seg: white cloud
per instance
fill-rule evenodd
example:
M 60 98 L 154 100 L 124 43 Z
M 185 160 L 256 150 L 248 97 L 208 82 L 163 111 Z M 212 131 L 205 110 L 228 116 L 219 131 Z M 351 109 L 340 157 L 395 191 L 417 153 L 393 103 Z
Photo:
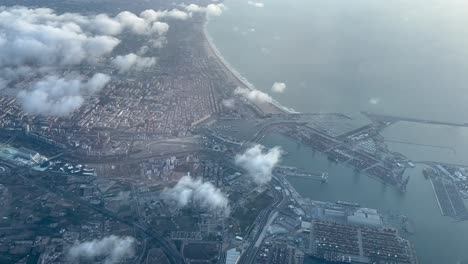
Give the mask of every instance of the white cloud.
M 125 258 L 133 257 L 135 253 L 134 249 L 135 239 L 132 237 L 119 237 L 114 235 L 110 235 L 112 236 L 105 237 L 100 240 L 95 240 L 83 242 L 82 243 L 76 242 L 68 251 L 68 256 L 71 262 L 91 261 L 95 258 L 100 257 L 104 258 L 104 264 L 111 264 L 118 263 Z
M 276 147 L 269 149 L 265 149 L 265 147 L 258 144 L 246 150 L 244 153 L 236 155 L 235 159 L 235 163 L 239 166 L 246 170 L 249 176 L 253 178 L 254 182 L 258 184 L 265 184 L 271 181 L 272 176 L 272 172 L 275 166 L 279 163 L 281 159 L 282 151 L 280 147 Z
M 177 9 L 162 11 L 146 10 L 139 16 L 127 11 L 122 12 L 114 17 L 103 14 L 88 16 L 72 13 L 59 14 L 50 8 L 5 7 L 0 7 L 0 81 L 0 87 L 4 88 L 7 84 L 22 78 L 30 79 L 34 78 L 40 80 L 31 84 L 30 89 L 18 92 L 18 98 L 24 110 L 31 113 L 44 114 L 68 115 L 79 107 L 83 102 L 82 92 L 96 92 L 102 85 L 93 85 L 84 83 L 76 72 L 62 77 L 56 70 L 64 66 L 72 66 L 84 64 L 106 63 L 119 42 L 118 35 L 124 32 L 152 36 L 147 44 L 156 47 L 161 47 L 167 42 L 165 36 L 170 26 L 159 19 L 188 19 L 189 13 Z M 154 65 L 156 58 L 135 58 L 135 54 L 114 59 L 116 64 L 121 65 L 121 70 L 136 70 Z M 107 82 L 105 75 L 95 75 L 90 83 Z
M 149 10 L 142 12 L 141 17 L 127 11 L 122 12 L 113 18 L 105 14 L 99 14 L 95 16 L 83 16 L 75 13 L 57 14 L 52 9 L 44 8 L 32 8 L 18 7 L 0 7 L 0 64 L 0 68 L 27 66 L 31 67 L 44 66 L 63 66 L 76 65 L 86 62 L 93 62 L 104 59 L 109 55 L 120 42 L 115 36 L 126 30 L 136 34 L 155 35 L 164 35 L 169 30 L 169 25 L 158 20 L 164 18 L 187 19 L 188 14 L 180 10 L 161 11 Z
M 67 116 L 79 108 L 84 101 L 82 94 L 85 93 L 95 93 L 100 91 L 109 81 L 110 77 L 104 74 L 98 73 L 86 82 L 82 82 L 81 78 L 72 76 L 68 77 L 60 77 L 55 75 L 51 75 L 44 78 L 33 84 L 30 90 L 22 90 L 17 94 L 18 101 L 22 107 L 27 113 L 44 115 Z
M 234 94 L 243 96 L 249 100 L 255 103 L 270 103 L 274 100 L 269 95 L 261 91 L 255 89 L 251 90 L 247 88 L 238 87 L 234 90 Z
M 189 18 L 189 14 L 183 11 L 176 9 L 174 9 L 169 11 L 163 16 L 166 17 L 182 20 L 185 20 Z
M 275 82 L 272 86 L 271 90 L 276 93 L 283 93 L 286 89 L 286 84 L 282 82 Z
M 154 66 L 156 63 L 156 58 L 152 57 L 141 57 L 133 53 L 132 53 L 122 56 L 118 56 L 112 60 L 112 64 L 118 68 L 120 73 L 131 71 L 138 71 Z
M 189 12 L 201 12 L 203 11 L 203 7 L 199 6 L 195 4 L 190 4 L 186 6 L 185 5 L 185 9 Z
M 100 73 L 95 73 L 92 78 L 88 80 L 88 81 L 85 87 L 87 93 L 94 94 L 100 92 L 111 79 L 108 75 Z
M 218 4 L 210 4 L 205 7 L 194 4 L 187 5 L 183 5 L 183 6 L 186 10 L 187 11 L 191 13 L 206 13 L 207 16 L 219 16 L 226 10 L 226 6 L 224 4 L 220 3 Z
M 204 182 L 200 179 L 194 179 L 189 176 L 183 176 L 173 188 L 167 189 L 167 188 L 163 191 L 162 196 L 168 203 L 176 204 L 175 205 L 180 208 L 188 206 L 191 202 L 195 205 L 201 208 L 226 215 L 230 214 L 229 200 L 222 191 L 209 182 Z
M 169 29 L 169 25 L 167 23 L 163 22 L 162 22 L 156 21 L 158 22 L 153 23 L 152 28 L 151 28 L 153 32 L 158 33 L 160 35 L 162 35 L 166 34 Z
M 222 105 L 227 108 L 231 109 L 234 108 L 235 104 L 235 100 L 232 98 L 228 98 L 230 99 L 223 99 L 222 101 Z
M 119 13 L 115 18 L 123 27 L 128 29 L 137 34 L 147 34 L 149 33 L 150 23 L 146 20 L 132 13 L 127 11 L 122 11 L 124 12 Z
M 189 18 L 190 17 L 188 13 L 180 10 L 178 9 L 173 9 L 169 11 L 165 10 L 163 10 L 165 11 L 148 9 L 142 12 L 141 11 L 140 17 L 152 22 L 167 18 L 174 19 L 185 20 Z
M 98 14 L 90 22 L 90 25 L 93 31 L 99 33 L 97 34 L 110 35 L 112 36 L 120 34 L 122 31 L 122 26 L 119 22 L 112 18 L 111 18 L 106 14 Z
M 206 8 L 206 13 L 209 15 L 216 16 L 220 16 L 226 8 L 225 5 L 221 4 L 209 4 Z
M 0 7 L 0 54 L 0 68 L 6 67 L 31 66 L 57 66 L 76 65 L 88 61 L 94 61 L 108 55 L 119 44 L 120 40 L 112 36 L 95 34 L 86 30 L 94 20 L 77 14 L 69 14 L 57 15 L 50 9 L 38 8 L 40 9 L 30 9 L 23 7 Z
M 149 41 L 149 45 L 150 43 L 153 48 L 160 48 L 164 47 L 167 43 L 167 38 L 165 37 L 158 37 L 160 38 L 156 38 Z
M 263 8 L 264 7 L 264 3 L 260 2 L 250 1 L 246 2 L 250 5 L 254 6 L 255 7 Z
M 369 99 L 369 103 L 373 105 L 376 105 L 380 103 L 381 99 L 377 97 L 374 97 Z

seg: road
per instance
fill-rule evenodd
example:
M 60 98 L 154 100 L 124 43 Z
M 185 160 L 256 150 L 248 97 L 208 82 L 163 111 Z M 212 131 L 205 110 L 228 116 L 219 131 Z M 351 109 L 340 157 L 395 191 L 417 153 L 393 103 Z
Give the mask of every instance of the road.
M 282 208 L 286 205 L 287 200 L 285 195 L 282 190 L 277 196 L 274 203 L 270 206 L 262 211 L 257 217 L 253 225 L 255 225 L 259 228 L 255 234 L 255 236 L 249 246 L 240 257 L 239 262 L 241 264 L 250 264 L 255 263 L 258 252 L 263 241 L 262 241 L 267 228 L 272 223 L 278 212 Z M 285 188 L 281 182 L 273 178 L 272 184 L 281 186 L 284 191 Z
M 256 232 L 254 237 L 246 250 L 242 253 L 238 263 L 243 264 L 245 263 L 250 264 L 255 263 L 256 257 L 260 248 L 261 247 L 255 247 L 255 244 L 261 244 L 262 241 L 259 241 L 263 232 L 267 225 L 274 213 L 279 211 L 287 205 L 288 200 L 286 195 L 283 191 L 287 188 L 283 183 L 274 177 L 270 184 L 273 186 L 280 186 L 283 190 L 280 192 L 275 192 L 276 195 L 274 203 L 260 212 L 254 222 L 250 227 L 245 237 L 246 239 L 250 236 L 254 226 L 257 226 L 259 230 Z M 216 153 L 208 153 L 207 154 L 225 164 L 225 166 L 233 168 L 243 173 L 247 173 L 245 170 L 235 165 L 232 157 L 230 158 L 225 155 L 221 157 Z
M 178 157 L 185 156 L 197 152 L 201 150 L 201 148 L 196 148 L 198 149 L 193 149 L 173 152 L 169 152 L 157 154 L 153 153 L 146 153 L 148 152 L 135 154 L 128 156 L 123 156 L 104 158 L 97 158 L 86 160 L 81 159 L 80 161 L 89 164 L 129 164 L 150 159 L 160 159 L 173 156 Z
M 113 212 L 102 207 L 94 205 L 76 196 L 65 190 L 58 188 L 40 180 L 39 180 L 24 176 L 29 174 L 29 168 L 25 167 L 15 169 L 12 174 L 21 178 L 28 184 L 56 194 L 76 204 L 93 210 L 116 221 L 123 223 L 136 229 L 137 230 L 142 232 L 154 240 L 159 244 L 169 260 L 173 264 L 184 264 L 185 262 L 183 257 L 177 250 L 173 244 L 167 240 L 159 233 L 147 226 L 133 221 L 122 218 Z M 39 174 L 45 174 L 47 173 L 33 172 Z

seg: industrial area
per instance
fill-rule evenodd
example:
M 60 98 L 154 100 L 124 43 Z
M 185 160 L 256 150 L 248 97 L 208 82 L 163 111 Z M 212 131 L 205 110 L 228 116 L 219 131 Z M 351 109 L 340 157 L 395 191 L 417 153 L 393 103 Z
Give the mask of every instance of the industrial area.
M 6 133 L 0 151 L 3 190 L 2 203 L 5 207 L 2 218 L 2 252 L 11 259 L 22 256 L 29 260 L 31 251 L 38 262 L 59 263 L 65 256 L 67 246 L 78 240 L 92 240 L 110 233 L 135 237 L 143 241 L 136 244 L 136 251 L 146 258 L 147 263 L 302 263 L 308 257 L 344 263 L 418 263 L 411 242 L 399 235 L 403 228 L 385 220 L 386 216 L 378 211 L 350 202 L 339 201 L 331 203 L 303 199 L 288 182 L 288 177 L 299 177 L 321 184 L 328 184 L 328 172 L 310 171 L 279 164 L 273 168 L 271 184 L 256 185 L 245 170 L 235 162 L 236 155 L 255 144 L 240 137 L 235 139 L 233 134 L 263 136 L 268 132 L 288 133 L 296 127 L 281 123 L 272 116 L 255 121 L 257 127 L 226 125 L 226 121 L 236 123 L 239 119 L 223 119 L 220 124 L 211 118 L 191 128 L 192 141 L 153 141 L 155 148 L 168 150 L 156 155 L 150 146 L 120 158 L 112 154 L 97 160 L 77 159 L 72 150 L 58 148 L 51 152 L 50 145 L 38 140 L 32 140 L 27 129 L 13 133 Z M 209 182 L 226 194 L 230 201 L 229 216 L 202 206 L 193 201 L 183 206 L 175 206 L 165 198 L 166 187 L 176 185 L 186 175 Z M 347 133 L 351 143 L 340 143 L 344 146 L 362 146 L 354 133 Z M 397 157 L 393 162 L 406 165 L 394 165 L 396 171 L 404 170 L 410 161 Z M 28 194 L 28 205 L 23 199 L 12 196 L 12 192 Z M 31 230 L 18 237 L 16 230 Z M 130 263 L 137 260 L 133 257 L 126 260 Z M 250 128 L 261 133 L 249 133 Z M 328 122 L 337 122 L 334 116 Z M 186 145 L 198 147 L 185 149 Z M 13 178 L 6 175 L 18 175 Z

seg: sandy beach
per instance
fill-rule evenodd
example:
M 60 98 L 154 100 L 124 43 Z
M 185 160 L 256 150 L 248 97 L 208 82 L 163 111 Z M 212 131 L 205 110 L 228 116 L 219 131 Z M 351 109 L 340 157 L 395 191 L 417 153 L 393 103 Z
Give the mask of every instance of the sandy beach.
M 219 64 L 223 69 L 227 76 L 231 76 L 232 81 L 239 87 L 247 88 L 251 90 L 256 90 L 255 86 L 251 83 L 244 77 L 233 67 L 229 63 L 222 55 L 217 48 L 208 32 L 207 27 L 208 21 L 206 21 L 203 27 L 203 31 L 205 39 L 205 44 L 208 55 L 214 57 L 218 60 Z M 297 112 L 289 108 L 282 105 L 274 100 L 270 103 L 255 103 L 256 106 L 262 111 L 267 114 L 286 113 L 297 113 Z

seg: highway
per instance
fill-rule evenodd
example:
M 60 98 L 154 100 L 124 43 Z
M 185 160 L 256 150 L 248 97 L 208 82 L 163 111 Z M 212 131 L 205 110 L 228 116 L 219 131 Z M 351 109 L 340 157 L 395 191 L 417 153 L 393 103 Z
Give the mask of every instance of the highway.
M 81 206 L 86 207 L 114 220 L 125 224 L 134 228 L 137 230 L 142 232 L 154 240 L 159 244 L 169 260 L 173 264 L 185 264 L 185 260 L 172 243 L 167 240 L 159 233 L 147 226 L 130 220 L 124 219 L 111 211 L 99 206 L 95 206 L 87 201 L 77 197 L 69 192 L 46 183 L 41 180 L 32 179 L 24 175 L 29 174 L 29 167 L 18 167 L 13 173 L 13 175 L 20 177 L 28 184 L 56 194 L 72 202 Z M 35 173 L 44 175 L 46 173 L 34 172 Z
M 287 197 L 283 191 L 279 192 L 273 192 L 276 194 L 274 203 L 260 212 L 254 222 L 250 227 L 245 237 L 246 240 L 250 236 L 254 226 L 259 227 L 247 249 L 242 253 L 238 262 L 239 264 L 243 264 L 245 263 L 250 264 L 255 263 L 257 254 L 260 247 L 255 247 L 256 244 L 262 245 L 260 240 L 263 231 L 272 215 L 280 209 L 286 206 L 288 200 Z M 225 155 L 221 157 L 215 153 L 208 153 L 207 154 L 218 160 L 222 161 L 226 166 L 236 169 L 243 173 L 248 173 L 241 168 L 237 167 L 233 162 L 233 157 L 230 158 Z M 273 186 L 280 186 L 284 190 L 288 188 L 279 180 L 274 176 L 270 184 Z
M 277 212 L 278 208 L 282 208 L 285 204 L 286 200 L 286 196 L 284 194 L 282 190 L 276 198 L 275 202 L 270 206 L 262 211 L 257 217 L 255 221 L 252 225 L 258 227 L 257 233 L 256 231 L 255 236 L 247 249 L 243 253 L 240 258 L 238 263 L 243 264 L 251 264 L 256 262 L 256 257 L 260 248 L 262 242 L 264 231 L 265 233 L 269 222 L 273 219 L 270 219 L 275 216 L 275 212 Z M 281 182 L 274 179 L 272 184 L 282 186 L 283 190 L 285 189 Z

